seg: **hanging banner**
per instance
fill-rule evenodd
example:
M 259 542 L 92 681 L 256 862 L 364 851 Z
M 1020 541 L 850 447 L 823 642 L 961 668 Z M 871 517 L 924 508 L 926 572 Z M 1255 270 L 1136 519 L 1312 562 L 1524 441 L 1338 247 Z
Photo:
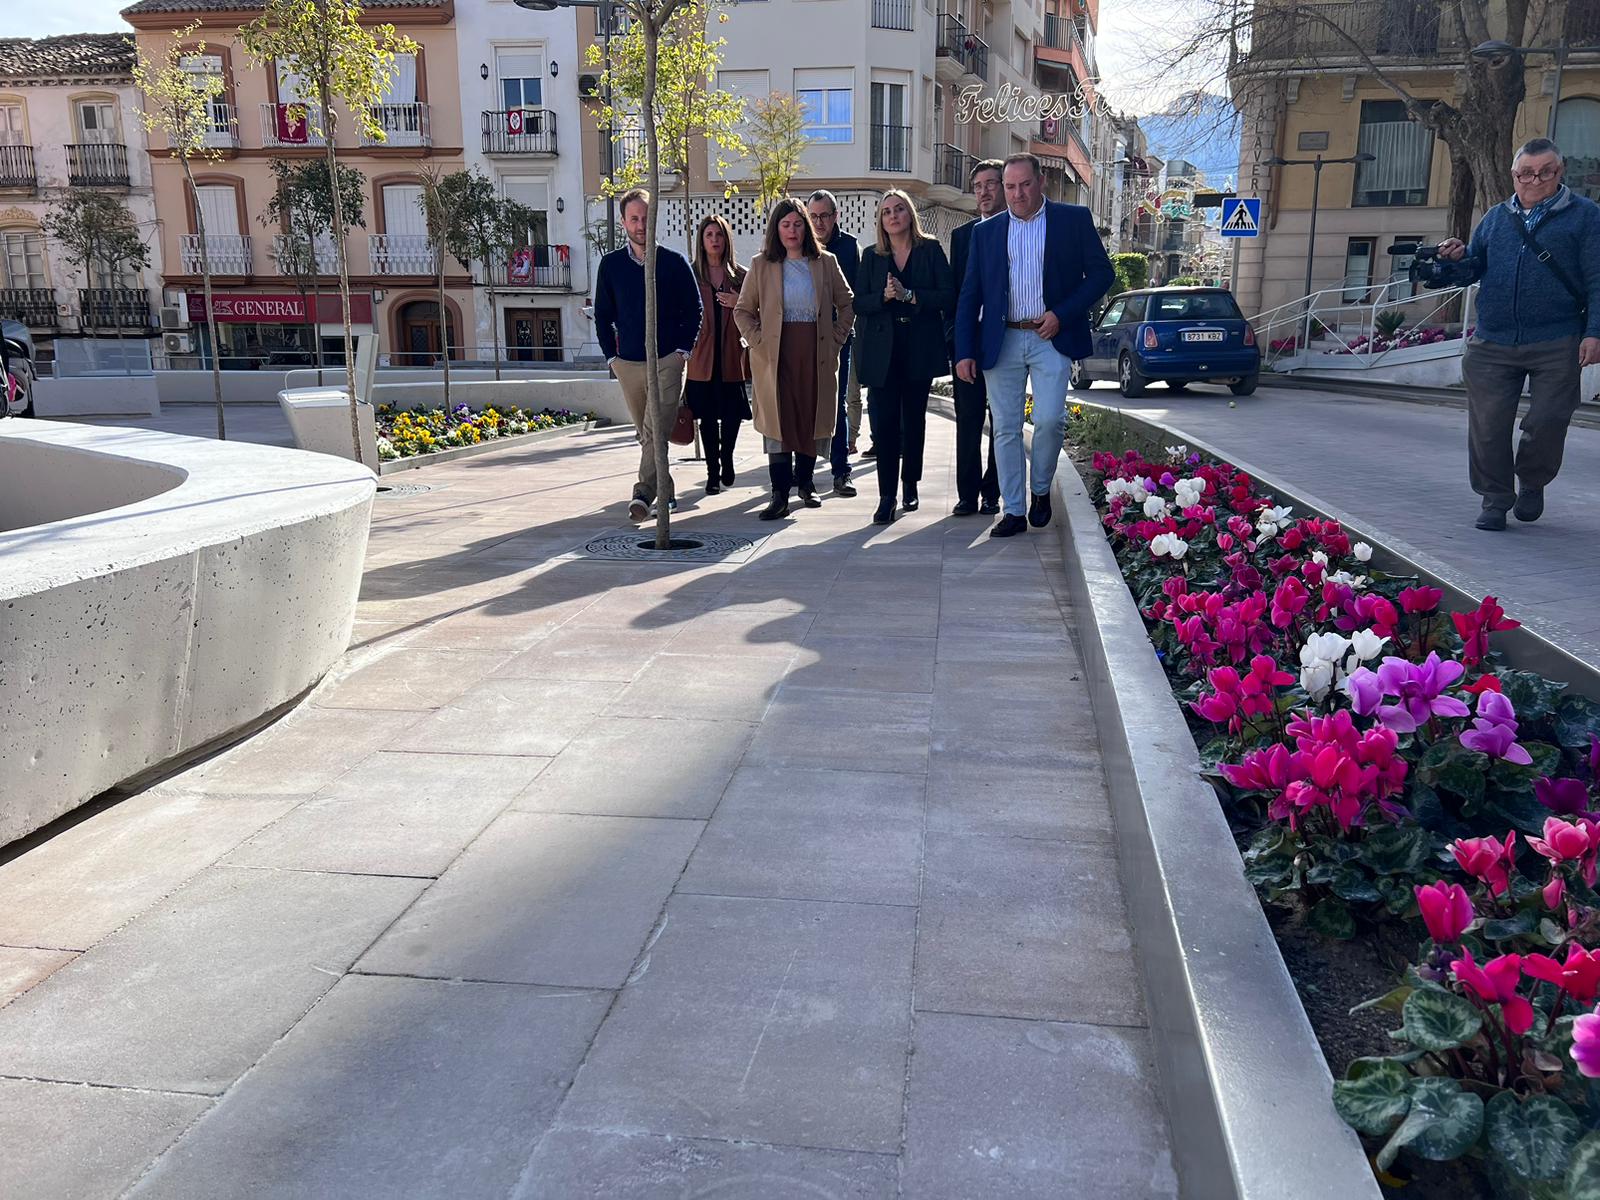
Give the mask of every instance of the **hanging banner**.
M 519 136 L 525 132 L 525 113 L 520 109 L 510 109 L 505 114 L 505 125 L 507 134 L 513 136 Z
M 276 139 L 280 144 L 291 145 L 306 145 L 309 140 L 309 129 L 306 110 L 303 104 L 280 104 L 275 105 Z

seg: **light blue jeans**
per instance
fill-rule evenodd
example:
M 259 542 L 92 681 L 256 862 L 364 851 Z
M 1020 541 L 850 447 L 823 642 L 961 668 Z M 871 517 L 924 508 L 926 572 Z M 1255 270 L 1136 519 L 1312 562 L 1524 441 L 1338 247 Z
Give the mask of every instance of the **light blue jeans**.
M 983 372 L 993 423 L 992 438 L 1005 514 L 1027 516 L 1027 493 L 1048 495 L 1062 448 L 1066 393 L 1070 376 L 1070 360 L 1031 330 L 1007 329 L 995 366 Z M 1030 378 L 1032 383 L 1034 436 L 1031 457 L 1031 476 L 1024 461 L 1023 432 L 1025 402 Z

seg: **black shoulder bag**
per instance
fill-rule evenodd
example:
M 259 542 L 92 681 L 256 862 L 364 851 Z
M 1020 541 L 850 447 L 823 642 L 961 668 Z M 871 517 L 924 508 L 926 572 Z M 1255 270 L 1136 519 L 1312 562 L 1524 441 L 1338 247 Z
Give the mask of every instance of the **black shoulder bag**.
M 1566 271 L 1537 240 L 1520 215 L 1513 214 L 1515 226 L 1527 248 L 1534 253 L 1538 261 L 1548 268 L 1578 305 L 1580 310 L 1580 320 L 1586 322 L 1588 311 L 1588 296 L 1580 290 Z

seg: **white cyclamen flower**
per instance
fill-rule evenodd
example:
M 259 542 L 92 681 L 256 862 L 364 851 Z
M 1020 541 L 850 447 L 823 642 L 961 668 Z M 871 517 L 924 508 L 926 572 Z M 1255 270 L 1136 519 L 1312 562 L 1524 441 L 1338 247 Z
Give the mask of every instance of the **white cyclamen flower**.
M 1378 656 L 1389 639 L 1378 635 L 1369 629 L 1356 631 L 1350 637 L 1351 649 L 1356 659 L 1361 662 L 1371 661 Z
M 1180 444 L 1176 446 L 1167 446 L 1165 449 L 1171 459 L 1175 460 L 1182 460 L 1187 456 L 1188 448 L 1186 444 Z
M 1314 634 L 1301 648 L 1299 655 L 1302 664 L 1301 685 L 1312 698 L 1320 701 L 1337 680 L 1340 662 L 1350 647 L 1349 639 L 1334 633 Z
M 1364 563 L 1370 561 L 1373 551 L 1369 544 L 1362 542 L 1356 542 L 1352 549 L 1355 558 L 1360 562 Z
M 1155 536 L 1150 543 L 1151 552 L 1156 557 L 1169 556 L 1175 560 L 1183 559 L 1189 544 L 1175 534 L 1164 533 Z
M 1206 484 L 1202 479 L 1180 479 L 1175 485 L 1176 501 L 1181 510 L 1200 505 Z
M 1313 552 L 1311 556 L 1312 561 L 1324 567 L 1328 565 L 1328 559 L 1327 554 L 1319 550 Z
M 1151 496 L 1143 503 L 1143 513 L 1149 520 L 1160 520 L 1167 512 L 1167 503 L 1158 496 Z

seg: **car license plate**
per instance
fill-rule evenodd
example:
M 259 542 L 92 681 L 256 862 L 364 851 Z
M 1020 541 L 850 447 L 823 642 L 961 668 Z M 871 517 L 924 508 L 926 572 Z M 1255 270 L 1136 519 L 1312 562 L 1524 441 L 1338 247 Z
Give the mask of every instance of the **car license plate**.
M 1182 332 L 1182 340 L 1186 342 L 1220 342 L 1225 338 L 1222 330 L 1192 330 Z

